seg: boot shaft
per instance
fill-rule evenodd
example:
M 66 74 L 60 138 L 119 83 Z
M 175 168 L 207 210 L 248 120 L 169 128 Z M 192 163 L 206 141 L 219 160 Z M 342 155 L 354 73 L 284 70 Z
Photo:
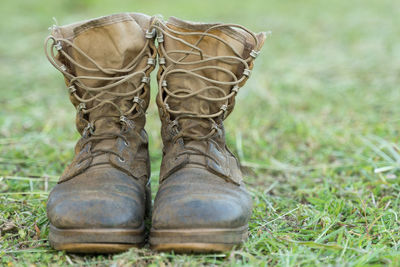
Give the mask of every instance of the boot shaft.
M 77 109 L 77 128 L 82 135 L 86 127 L 91 127 L 97 131 L 103 132 L 112 128 L 119 128 L 119 119 L 135 119 L 140 128 L 143 128 L 145 121 L 143 115 L 148 106 L 150 97 L 149 82 L 149 74 L 154 69 L 156 54 L 153 38 L 146 38 L 146 33 L 152 22 L 152 18 L 143 14 L 133 13 L 122 13 L 90 20 L 59 27 L 55 25 L 47 42 L 51 42 L 49 61 L 64 75 L 66 84 L 69 89 L 71 101 Z
M 59 182 L 64 182 L 84 172 L 89 168 L 101 165 L 110 165 L 115 168 L 122 170 L 131 176 L 146 183 L 150 176 L 150 165 L 148 151 L 148 140 L 146 132 L 143 128 L 145 123 L 145 112 L 149 104 L 150 94 L 150 73 L 155 67 L 156 50 L 154 44 L 154 36 L 147 32 L 153 21 L 151 17 L 136 13 L 122 13 L 76 23 L 60 27 L 54 26 L 51 34 L 46 41 L 46 53 L 51 63 L 64 75 L 65 81 L 70 93 L 71 101 L 77 109 L 76 126 L 82 137 L 75 147 L 75 156 L 73 162 L 66 168 Z
M 154 26 L 157 31 L 157 37 L 160 69 L 158 75 L 159 91 L 157 97 L 157 103 L 162 124 L 161 133 L 164 145 L 164 154 L 160 174 L 160 183 L 181 168 L 188 167 L 204 168 L 235 184 L 240 184 L 242 179 L 239 165 L 236 159 L 226 146 L 223 122 L 233 109 L 235 102 L 235 97 L 240 87 L 244 85 L 250 75 L 254 60 L 257 56 L 265 40 L 265 33 L 256 34 L 239 25 L 227 24 L 202 24 L 183 21 L 172 17 L 167 23 L 157 21 Z
M 255 34 L 241 26 L 229 24 L 206 24 L 187 22 L 172 17 L 167 23 L 156 23 L 160 67 L 158 75 L 159 89 L 157 100 L 162 121 L 178 127 L 183 139 L 193 139 L 198 140 L 212 136 L 211 132 L 215 133 L 217 128 L 233 109 L 237 92 L 249 77 L 253 66 L 253 62 L 262 46 L 265 38 L 265 33 Z

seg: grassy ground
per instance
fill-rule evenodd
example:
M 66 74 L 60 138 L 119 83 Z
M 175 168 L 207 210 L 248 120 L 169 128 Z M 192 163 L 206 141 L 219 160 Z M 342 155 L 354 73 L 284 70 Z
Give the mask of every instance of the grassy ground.
M 210 265 L 349 266 L 381 265 L 400 266 L 400 157 L 399 143 L 400 119 L 400 27 L 400 2 L 387 0 L 349 1 L 344 0 L 328 1 L 309 0 L 303 1 L 161 1 L 60 1 L 7 1 L 2 1 L 0 34 L 0 265 L 16 266 L 23 265 L 132 265 L 189 266 L 206 264 Z M 195 20 L 232 22 L 246 25 L 255 31 L 272 30 L 273 34 L 266 44 L 251 79 L 241 91 L 235 111 L 227 121 L 228 142 L 239 157 L 247 176 L 246 180 L 254 198 L 254 206 L 249 239 L 243 246 L 225 254 L 197 255 L 178 255 L 153 252 L 146 248 L 117 255 L 87 256 L 70 255 L 52 250 L 47 244 L 48 226 L 45 211 L 47 195 L 65 166 L 73 158 L 73 146 L 78 138 L 74 125 L 75 110 L 70 103 L 61 77 L 44 58 L 42 43 L 54 15 L 61 24 L 119 11 L 134 11 Z M 156 191 L 161 149 L 157 112 L 153 101 L 149 111 L 148 129 L 151 144 L 153 194 Z

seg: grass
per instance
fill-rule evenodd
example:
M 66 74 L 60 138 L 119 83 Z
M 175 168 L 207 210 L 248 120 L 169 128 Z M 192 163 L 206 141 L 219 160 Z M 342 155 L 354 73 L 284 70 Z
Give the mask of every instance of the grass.
M 71 265 L 125 266 L 134 265 L 169 266 L 217 265 L 240 266 L 381 266 L 400 266 L 400 121 L 398 117 L 400 113 L 400 31 L 399 2 L 387 0 L 349 1 L 232 1 L 121 1 L 38 1 L 2 1 L 0 31 L 0 187 L 0 265 L 12 266 Z M 42 43 L 54 15 L 61 24 L 122 11 L 134 11 L 201 21 L 223 21 L 243 24 L 256 31 L 269 30 L 273 32 L 257 62 L 252 78 L 240 92 L 235 110 L 226 122 L 228 143 L 241 160 L 249 189 L 253 195 L 254 206 L 249 239 L 243 246 L 225 254 L 195 255 L 176 255 L 172 253 L 154 253 L 146 247 L 117 255 L 81 256 L 51 250 L 47 242 L 48 226 L 45 210 L 47 196 L 65 166 L 73 158 L 73 147 L 78 138 L 74 123 L 75 111 L 70 103 L 61 76 L 45 60 Z M 154 101 L 149 110 L 147 129 L 150 137 L 153 195 L 157 189 L 157 180 L 161 156 L 160 126 Z M 153 99 L 157 87 L 153 84 Z

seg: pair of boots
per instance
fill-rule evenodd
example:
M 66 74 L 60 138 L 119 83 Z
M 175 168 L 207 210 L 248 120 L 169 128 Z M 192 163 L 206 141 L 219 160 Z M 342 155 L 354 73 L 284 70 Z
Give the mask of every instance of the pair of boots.
M 64 172 L 49 196 L 47 210 L 50 226 L 49 241 L 55 249 L 73 252 L 103 253 L 124 251 L 133 246 L 141 246 L 145 241 L 145 218 L 152 217 L 152 226 L 150 232 L 150 244 L 155 250 L 194 251 L 225 251 L 242 242 L 247 235 L 248 222 L 251 215 L 251 199 L 244 186 L 238 161 L 225 144 L 223 121 L 232 111 L 236 94 L 249 77 L 255 59 L 265 39 L 265 33 L 255 34 L 236 24 L 204 24 L 188 22 L 171 17 L 166 23 L 160 19 L 137 13 L 122 13 L 94 19 L 60 27 L 53 26 L 51 35 L 46 39 L 46 54 L 51 63 L 64 75 L 70 98 L 77 110 L 76 123 L 77 129 L 82 136 L 76 145 L 74 159 Z M 144 129 L 146 112 L 150 98 L 150 73 L 159 63 L 157 104 L 162 125 L 161 134 L 164 146 L 159 180 L 160 184 L 151 217 L 150 166 L 147 135 Z

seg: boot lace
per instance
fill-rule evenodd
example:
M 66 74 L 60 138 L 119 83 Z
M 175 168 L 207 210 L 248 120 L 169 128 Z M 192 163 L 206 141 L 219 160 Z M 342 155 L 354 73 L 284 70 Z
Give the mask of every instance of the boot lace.
M 154 68 L 155 62 L 155 51 L 146 50 L 152 40 L 152 36 L 146 35 L 146 43 L 143 48 L 135 58 L 124 67 L 120 69 L 110 68 L 103 67 L 77 46 L 67 39 L 51 35 L 45 39 L 45 54 L 50 63 L 58 70 L 62 73 L 68 82 L 68 89 L 71 96 L 80 103 L 76 105 L 78 117 L 87 124 L 82 133 L 84 139 L 81 145 L 81 149 L 89 143 L 98 143 L 104 140 L 120 138 L 124 141 L 125 145 L 129 145 L 127 138 L 122 134 L 114 132 L 108 132 L 96 133 L 94 125 L 100 119 L 107 118 L 118 122 L 125 128 L 133 128 L 133 119 L 144 115 L 144 110 L 146 105 L 145 100 L 140 98 L 140 94 L 148 89 L 150 80 L 149 73 Z M 102 154 L 109 153 L 116 155 L 121 162 L 126 161 L 119 154 L 110 149 L 103 149 L 98 148 L 90 150 L 87 156 L 80 161 L 83 161 L 91 157 L 95 157 Z M 63 48 L 67 46 L 73 49 L 88 61 L 94 65 L 94 67 L 84 66 L 72 58 Z M 111 106 L 118 112 L 111 114 L 103 115 L 93 118 L 89 121 L 89 113 L 90 113 L 107 105 Z M 67 65 L 70 66 L 74 65 L 89 72 L 96 73 L 96 76 L 77 76 L 69 71 Z M 129 100 L 132 105 L 129 109 L 124 111 L 115 103 L 117 99 L 120 100 Z M 124 83 L 129 83 L 134 89 L 130 91 L 120 92 L 111 90 Z M 107 85 L 96 87 L 92 87 L 85 84 L 84 80 L 91 80 L 104 81 Z M 134 71 L 143 58 L 147 56 L 147 65 L 142 69 Z M 136 86 L 131 80 L 138 76 L 142 76 L 140 85 Z M 53 30 L 57 30 L 57 26 L 53 26 Z M 60 58 L 63 59 L 61 63 Z
M 240 88 L 249 77 L 251 72 L 252 62 L 257 56 L 260 51 L 252 50 L 247 58 L 243 58 L 239 52 L 230 44 L 222 38 L 212 33 L 216 30 L 226 30 L 230 31 L 237 29 L 249 34 L 254 40 L 255 48 L 259 48 L 259 42 L 255 34 L 249 30 L 239 25 L 233 24 L 220 24 L 210 25 L 205 31 L 199 31 L 185 32 L 176 30 L 169 27 L 161 21 L 157 21 L 153 27 L 157 32 L 160 71 L 159 76 L 159 92 L 158 96 L 162 102 L 161 109 L 170 119 L 168 123 L 175 133 L 173 140 L 174 144 L 177 140 L 195 140 L 200 141 L 205 140 L 214 141 L 210 139 L 221 131 L 219 124 L 224 120 L 233 108 L 234 99 Z M 180 108 L 171 108 L 171 100 L 179 101 L 183 102 L 189 99 L 205 100 L 216 105 L 220 105 L 219 110 L 215 113 L 210 112 L 206 114 Z M 210 85 L 201 88 L 173 88 L 169 88 L 167 82 L 167 78 L 175 74 L 186 74 L 188 79 L 197 78 L 206 82 Z M 199 45 L 204 41 L 206 37 L 214 39 L 223 44 L 232 55 L 208 55 Z M 189 133 L 187 128 L 179 128 L 179 122 L 184 119 L 189 119 L 195 122 L 206 122 L 209 127 L 208 133 L 204 135 Z M 215 160 L 202 150 L 186 144 L 184 151 L 180 152 L 178 156 L 182 154 L 202 155 L 211 159 Z M 164 40 L 164 35 L 183 45 L 186 49 L 167 49 Z M 224 81 L 213 79 L 202 74 L 205 72 L 224 73 L 228 76 L 230 81 Z M 217 65 L 221 62 L 243 68 L 242 74 L 238 75 L 226 68 Z M 189 43 L 180 37 L 192 37 L 199 37 L 194 43 Z M 213 97 L 205 95 L 212 92 L 220 97 Z M 199 56 L 190 62 L 188 56 Z M 230 88 L 230 91 L 224 88 Z

